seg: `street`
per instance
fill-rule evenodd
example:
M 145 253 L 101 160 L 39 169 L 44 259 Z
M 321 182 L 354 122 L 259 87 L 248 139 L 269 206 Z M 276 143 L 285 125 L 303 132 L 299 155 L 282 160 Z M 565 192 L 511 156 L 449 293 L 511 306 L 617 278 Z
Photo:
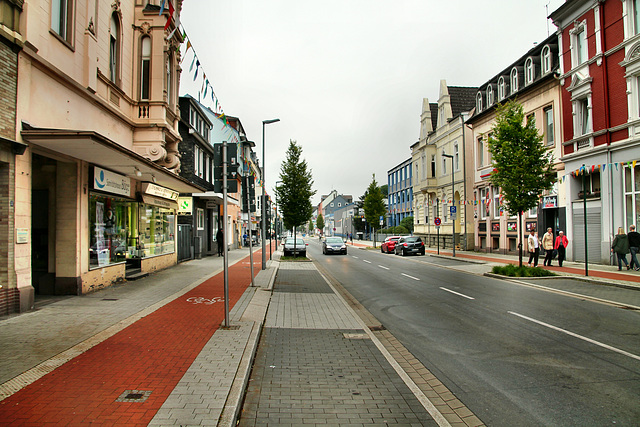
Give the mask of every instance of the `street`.
M 339 282 L 474 413 L 488 425 L 637 425 L 640 414 L 638 399 L 640 395 L 640 318 L 638 312 L 497 279 L 467 273 L 450 267 L 465 266 L 463 261 L 426 256 L 405 258 L 351 247 L 347 256 L 323 256 L 318 242 L 311 240 L 308 253 L 321 266 L 321 270 Z M 624 304 L 629 291 L 610 288 L 608 299 Z

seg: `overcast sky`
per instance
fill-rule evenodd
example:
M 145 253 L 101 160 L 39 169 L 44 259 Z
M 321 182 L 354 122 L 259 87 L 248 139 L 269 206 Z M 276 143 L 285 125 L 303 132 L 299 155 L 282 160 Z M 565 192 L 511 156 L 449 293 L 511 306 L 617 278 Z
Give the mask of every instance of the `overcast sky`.
M 374 176 L 379 185 L 387 183 L 387 171 L 411 157 L 410 147 L 419 137 L 419 120 L 423 98 L 436 103 L 441 78 L 451 86 L 479 86 L 523 55 L 537 42 L 542 41 L 556 29 L 545 17 L 562 4 L 562 0 L 456 0 L 447 2 L 428 0 L 330 0 L 316 1 L 294 0 L 184 0 L 181 18 L 182 24 L 196 52 L 202 67 L 195 83 L 189 69 L 193 51 L 187 52 L 182 64 L 181 94 L 189 93 L 197 99 L 203 69 L 226 115 L 239 117 L 262 163 L 262 120 L 278 118 L 282 121 L 266 126 L 266 190 L 272 195 L 290 139 L 298 142 L 313 174 L 316 204 L 333 189 L 360 199 Z M 204 105 L 212 105 L 208 94 Z

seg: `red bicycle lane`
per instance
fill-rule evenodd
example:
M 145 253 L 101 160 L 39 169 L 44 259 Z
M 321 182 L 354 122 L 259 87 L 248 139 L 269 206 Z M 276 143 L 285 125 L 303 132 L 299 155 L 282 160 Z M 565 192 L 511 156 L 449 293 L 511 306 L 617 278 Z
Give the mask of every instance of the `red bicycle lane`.
M 0 425 L 50 425 L 147 425 L 203 348 L 224 320 L 224 273 L 220 272 L 188 292 L 126 328 L 0 402 Z M 229 267 L 229 307 L 233 307 L 251 283 L 250 270 L 244 259 Z M 144 401 L 117 401 L 128 393 L 148 395 Z M 254 275 L 261 270 L 254 267 Z

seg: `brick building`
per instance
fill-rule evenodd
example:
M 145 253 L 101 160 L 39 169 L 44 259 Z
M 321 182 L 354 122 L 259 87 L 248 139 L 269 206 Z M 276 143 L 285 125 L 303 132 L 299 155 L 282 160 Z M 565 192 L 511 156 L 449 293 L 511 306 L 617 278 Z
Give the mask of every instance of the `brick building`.
M 610 263 L 610 243 L 618 227 L 626 228 L 640 221 L 640 164 L 635 165 L 640 156 L 640 2 L 632 0 L 610 0 L 602 1 L 568 0 L 549 16 L 557 27 L 560 64 L 559 78 L 562 89 L 562 116 L 564 137 L 562 157 L 567 173 L 565 180 L 567 199 L 567 231 L 575 260 L 584 261 L 587 246 L 589 262 Z M 586 216 L 583 197 L 586 193 Z M 584 243 L 586 228 L 588 242 Z

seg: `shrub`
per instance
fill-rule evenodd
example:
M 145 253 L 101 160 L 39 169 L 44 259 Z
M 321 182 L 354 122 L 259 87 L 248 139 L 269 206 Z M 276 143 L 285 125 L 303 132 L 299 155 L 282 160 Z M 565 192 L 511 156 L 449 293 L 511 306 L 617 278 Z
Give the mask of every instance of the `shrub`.
M 512 264 L 508 264 L 503 266 L 494 266 L 492 269 L 492 273 L 511 277 L 538 277 L 557 276 L 557 274 L 551 271 L 538 267 L 532 267 L 524 266 L 520 267 L 516 265 Z

